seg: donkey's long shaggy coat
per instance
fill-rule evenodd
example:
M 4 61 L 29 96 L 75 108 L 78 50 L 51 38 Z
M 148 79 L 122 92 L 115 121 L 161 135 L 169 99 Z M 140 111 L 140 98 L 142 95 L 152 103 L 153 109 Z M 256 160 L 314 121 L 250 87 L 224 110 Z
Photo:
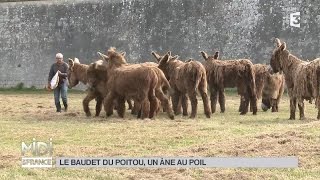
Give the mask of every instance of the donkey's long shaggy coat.
M 109 91 L 105 99 L 104 103 L 107 114 L 109 116 L 109 110 L 112 106 L 112 102 L 114 99 L 118 99 L 119 105 L 117 109 L 119 116 L 122 117 L 124 116 L 124 102 L 125 98 L 129 98 L 141 105 L 141 118 L 152 118 L 156 112 L 158 103 L 157 98 L 159 98 L 162 104 L 166 105 L 166 109 L 170 118 L 174 119 L 170 105 L 161 88 L 159 85 L 159 81 L 157 72 L 153 68 L 145 66 L 137 65 L 128 65 L 123 55 L 117 52 L 116 52 L 114 48 L 110 48 L 107 52 L 107 55 L 100 54 L 108 63 L 107 67 L 108 71 L 108 80 L 107 84 Z
M 253 65 L 251 61 L 247 59 L 231 60 L 218 60 L 219 54 L 217 51 L 214 56 L 209 56 L 204 52 L 202 50 L 201 54 L 205 60 L 204 65 L 205 66 L 208 78 L 209 87 L 211 94 L 211 107 L 213 114 L 216 109 L 217 97 L 219 93 L 219 101 L 221 112 L 225 112 L 225 101 L 224 88 L 229 87 L 237 87 L 238 94 L 245 98 L 244 104 L 241 110 L 241 114 L 246 114 L 248 111 L 249 100 L 252 105 L 253 114 L 257 114 L 257 102 L 255 82 L 254 74 Z
M 285 81 L 288 89 L 288 93 L 290 98 L 290 119 L 295 119 L 295 113 L 297 102 L 300 113 L 300 119 L 305 119 L 304 110 L 304 100 L 307 100 L 311 102 L 315 99 L 316 105 L 318 112 L 317 119 L 320 119 L 320 104 L 319 100 L 320 72 L 320 58 L 314 60 L 309 62 L 303 61 L 291 54 L 286 48 L 286 42 L 281 43 L 279 39 L 276 38 L 276 47 L 271 57 L 270 64 L 274 72 L 283 71 L 285 77 Z
M 195 118 L 197 111 L 197 103 L 198 103 L 196 95 L 198 90 L 201 94 L 204 106 L 204 111 L 207 118 L 210 118 L 211 112 L 209 105 L 207 91 L 207 86 L 206 73 L 205 69 L 202 64 L 196 61 L 183 62 L 174 58 L 170 58 L 170 54 L 166 54 L 166 55 L 162 57 L 154 52 L 151 52 L 154 56 L 159 62 L 159 68 L 163 71 L 170 83 L 170 85 L 173 90 L 172 100 L 173 104 L 173 108 L 175 113 L 179 112 L 178 107 L 180 97 L 181 98 L 183 110 L 183 116 L 188 114 L 187 110 L 188 104 L 186 93 L 191 101 L 192 110 L 190 118 Z

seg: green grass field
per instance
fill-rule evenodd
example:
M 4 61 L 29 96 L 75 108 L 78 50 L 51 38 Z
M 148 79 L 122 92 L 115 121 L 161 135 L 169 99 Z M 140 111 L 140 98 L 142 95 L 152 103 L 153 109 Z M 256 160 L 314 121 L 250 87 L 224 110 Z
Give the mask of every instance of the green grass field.
M 286 95 L 280 103 L 280 113 L 263 112 L 259 111 L 257 116 L 249 114 L 242 116 L 238 114 L 239 97 L 231 93 L 227 94 L 227 108 L 225 114 L 217 113 L 210 119 L 205 118 L 201 101 L 199 105 L 198 118 L 193 120 L 178 116 L 173 120 L 169 120 L 166 115 L 161 113 L 155 120 L 137 120 L 127 112 L 125 119 L 118 119 L 116 115 L 106 120 L 104 111 L 99 118 L 86 118 L 82 110 L 82 100 L 86 93 L 69 93 L 70 110 L 66 113 L 56 114 L 55 110 L 52 93 L 43 91 L 31 91 L 26 93 L 19 91 L 0 91 L 0 148 L 0 179 L 320 179 L 320 121 L 315 120 L 316 110 L 313 104 L 306 104 L 306 120 L 287 120 L 289 116 L 289 103 Z M 299 168 L 291 169 L 247 169 L 199 168 L 177 169 L 136 168 L 126 169 L 61 169 L 57 168 L 45 169 L 29 169 L 21 168 L 21 142 L 31 142 L 33 137 L 40 141 L 48 142 L 49 137 L 53 138 L 54 157 L 60 156 L 83 157 L 132 157 L 155 156 L 175 156 L 230 157 L 266 157 L 297 156 L 299 160 Z M 94 100 L 90 105 L 93 113 Z

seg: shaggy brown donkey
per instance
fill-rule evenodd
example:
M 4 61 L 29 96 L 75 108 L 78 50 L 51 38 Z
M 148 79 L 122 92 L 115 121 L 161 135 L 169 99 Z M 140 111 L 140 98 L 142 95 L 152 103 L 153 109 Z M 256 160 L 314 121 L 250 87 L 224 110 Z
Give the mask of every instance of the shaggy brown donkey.
M 181 61 L 176 58 L 170 58 L 170 54 L 166 54 L 166 55 L 162 57 L 153 51 L 152 54 L 159 62 L 159 68 L 163 71 L 170 83 L 171 88 L 173 89 L 173 93 L 172 98 L 174 112 L 177 114 L 178 110 L 179 99 L 181 98 L 183 109 L 183 115 L 187 115 L 187 98 L 186 93 L 191 101 L 192 110 L 190 118 L 195 118 L 197 111 L 197 104 L 198 102 L 196 96 L 198 89 L 201 94 L 204 106 L 204 111 L 207 118 L 210 118 L 211 112 L 209 105 L 207 91 L 207 86 L 206 73 L 205 69 L 202 64 L 196 61 L 185 62 Z
M 154 69 L 146 66 L 128 65 L 123 55 L 117 52 L 116 52 L 114 48 L 110 48 L 107 53 L 107 55 L 100 54 L 108 63 L 107 67 L 108 71 L 108 80 L 107 84 L 109 91 L 104 101 L 106 112 L 111 108 L 112 102 L 114 99 L 118 99 L 119 105 L 117 109 L 119 116 L 122 117 L 124 116 L 124 102 L 123 104 L 125 98 L 132 98 L 136 102 L 141 105 L 141 118 L 152 118 L 157 110 L 158 103 L 157 99 L 158 97 L 162 104 L 167 106 L 165 107 L 168 113 L 170 119 L 174 119 L 170 105 L 168 100 L 165 96 L 161 89 L 157 73 Z M 107 113 L 107 116 L 111 115 Z
M 278 73 L 273 73 L 272 70 L 271 66 L 263 64 L 254 64 L 254 69 L 256 88 L 257 99 L 262 99 L 261 107 L 263 111 L 267 111 L 268 109 L 272 108 L 272 112 L 278 112 L 278 106 L 281 98 L 284 91 L 284 77 L 282 74 Z M 241 97 L 241 101 L 239 109 L 239 113 L 241 111 L 242 107 L 245 103 L 244 101 L 244 97 Z M 252 107 L 250 103 L 250 109 L 252 112 Z
M 130 65 L 145 66 L 149 67 L 154 68 L 154 69 L 158 76 L 159 82 L 159 86 L 161 86 L 163 92 L 166 96 L 168 99 L 169 94 L 168 92 L 170 88 L 169 82 L 168 82 L 166 78 L 163 78 L 163 72 L 158 68 L 158 64 L 153 62 L 143 62 L 145 63 L 135 64 L 127 64 Z M 138 106 L 136 102 L 135 103 L 133 107 L 132 114 L 138 114 L 139 110 L 138 111 L 139 104 Z M 163 112 L 166 112 L 165 108 L 163 108 Z M 158 113 L 160 109 L 158 109 L 157 111 Z
M 275 73 L 283 71 L 285 77 L 285 81 L 288 89 L 288 93 L 290 98 L 290 118 L 291 120 L 295 119 L 295 113 L 297 103 L 300 113 L 300 120 L 305 119 L 304 110 L 304 100 L 313 101 L 311 100 L 316 99 L 315 104 L 318 111 L 317 119 L 320 119 L 320 104 L 319 100 L 320 74 L 320 58 L 314 60 L 309 62 L 303 61 L 299 59 L 290 53 L 286 48 L 286 42 L 281 43 L 277 37 L 276 39 L 276 47 L 273 52 L 270 62 L 271 67 Z
M 211 107 L 213 114 L 216 109 L 217 98 L 219 94 L 219 102 L 222 114 L 225 110 L 225 102 L 224 87 L 237 87 L 238 94 L 245 98 L 244 104 L 241 110 L 241 114 L 247 114 L 248 110 L 249 101 L 252 105 L 253 112 L 254 116 L 257 112 L 257 102 L 255 82 L 253 67 L 253 65 L 251 61 L 247 59 L 231 60 L 218 60 L 219 54 L 217 51 L 213 56 L 209 56 L 204 52 L 202 50 L 201 54 L 205 60 L 204 65 L 207 72 L 209 88 L 211 93 L 210 100 L 211 98 Z
M 285 80 L 283 74 L 278 73 L 270 74 L 268 73 L 265 80 L 264 86 L 262 92 L 262 102 L 261 106 L 264 111 L 266 111 L 271 108 L 272 110 L 270 111 L 274 112 L 278 112 L 279 111 L 279 107 L 280 100 L 283 94 L 284 90 L 284 85 Z
M 79 81 L 83 83 L 84 84 L 88 84 L 87 71 L 89 67 L 89 66 L 85 64 L 80 64 L 79 60 L 76 57 L 73 61 L 73 59 L 69 58 L 69 75 L 68 73 L 69 88 L 71 88 L 75 86 L 79 83 Z M 101 93 L 100 93 L 96 90 L 92 88 L 89 88 L 86 96 L 83 101 L 83 107 L 84 111 L 88 117 L 92 115 L 91 114 L 89 107 L 89 102 L 94 99 L 96 99 L 96 112 L 95 116 L 99 116 L 102 107 L 103 97 Z
M 163 92 L 166 95 L 167 99 L 169 94 L 168 92 L 170 88 L 169 82 L 168 82 L 163 73 L 158 67 L 158 64 L 153 62 L 143 62 L 145 63 L 135 64 L 127 64 L 125 65 L 133 67 L 135 66 L 137 67 L 142 66 L 146 66 L 152 68 L 156 73 L 158 77 L 158 83 L 157 87 L 161 87 Z M 131 114 L 138 115 L 138 118 L 140 118 L 141 112 L 140 105 L 136 102 L 134 102 L 134 105 L 132 109 Z M 163 112 L 166 112 L 166 108 L 164 107 L 168 106 L 168 107 L 172 112 L 170 103 L 168 105 L 163 105 Z M 158 103 L 159 106 L 162 103 L 160 102 L 166 103 L 166 100 L 164 99 L 161 102 L 157 96 Z M 160 98 L 164 98 L 161 96 L 161 93 L 159 93 L 155 95 L 161 97 Z M 157 114 L 160 110 L 160 107 L 159 107 L 156 112 Z M 125 54 L 123 51 L 122 55 L 125 56 Z

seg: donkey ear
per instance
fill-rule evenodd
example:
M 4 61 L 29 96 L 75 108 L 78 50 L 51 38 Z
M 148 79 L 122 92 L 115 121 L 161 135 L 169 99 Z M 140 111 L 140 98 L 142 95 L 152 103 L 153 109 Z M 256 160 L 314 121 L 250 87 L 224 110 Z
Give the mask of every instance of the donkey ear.
M 167 63 L 169 60 L 169 54 L 167 54 L 158 62 L 163 63 Z
M 281 46 L 281 42 L 280 39 L 276 38 L 275 37 L 276 46 L 279 47 Z
M 168 51 L 167 53 L 170 57 L 172 55 L 171 51 Z
M 171 60 L 175 60 L 179 58 L 179 56 L 177 55 L 174 56 L 169 59 Z M 170 56 L 172 55 L 167 54 Z
M 80 63 L 79 59 L 75 57 L 74 59 L 74 63 L 76 63 L 80 64 Z
M 286 43 L 284 43 L 286 42 L 282 43 L 280 47 L 279 46 L 280 50 L 284 51 L 282 50 L 286 50 Z
M 201 53 L 203 58 L 206 60 L 208 60 L 208 56 L 207 53 L 206 53 L 203 51 L 199 52 Z
M 194 59 L 190 58 L 189 59 L 184 62 L 190 62 Z
M 124 56 L 126 55 L 126 52 L 122 52 L 121 55 Z
M 218 59 L 219 57 L 219 51 L 215 52 L 215 53 L 213 57 L 214 59 Z
M 105 61 L 109 60 L 109 57 L 108 56 L 103 54 L 99 52 L 97 52 L 99 56 L 101 56 Z
M 152 51 L 151 54 L 156 58 L 158 62 L 161 60 L 161 56 L 158 54 Z

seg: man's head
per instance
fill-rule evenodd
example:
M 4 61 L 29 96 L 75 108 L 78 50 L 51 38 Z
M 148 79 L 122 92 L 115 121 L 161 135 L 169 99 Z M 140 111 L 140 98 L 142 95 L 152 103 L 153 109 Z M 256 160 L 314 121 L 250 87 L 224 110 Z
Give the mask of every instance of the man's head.
M 56 56 L 56 61 L 58 64 L 62 64 L 63 62 L 63 55 L 61 53 L 57 53 Z

